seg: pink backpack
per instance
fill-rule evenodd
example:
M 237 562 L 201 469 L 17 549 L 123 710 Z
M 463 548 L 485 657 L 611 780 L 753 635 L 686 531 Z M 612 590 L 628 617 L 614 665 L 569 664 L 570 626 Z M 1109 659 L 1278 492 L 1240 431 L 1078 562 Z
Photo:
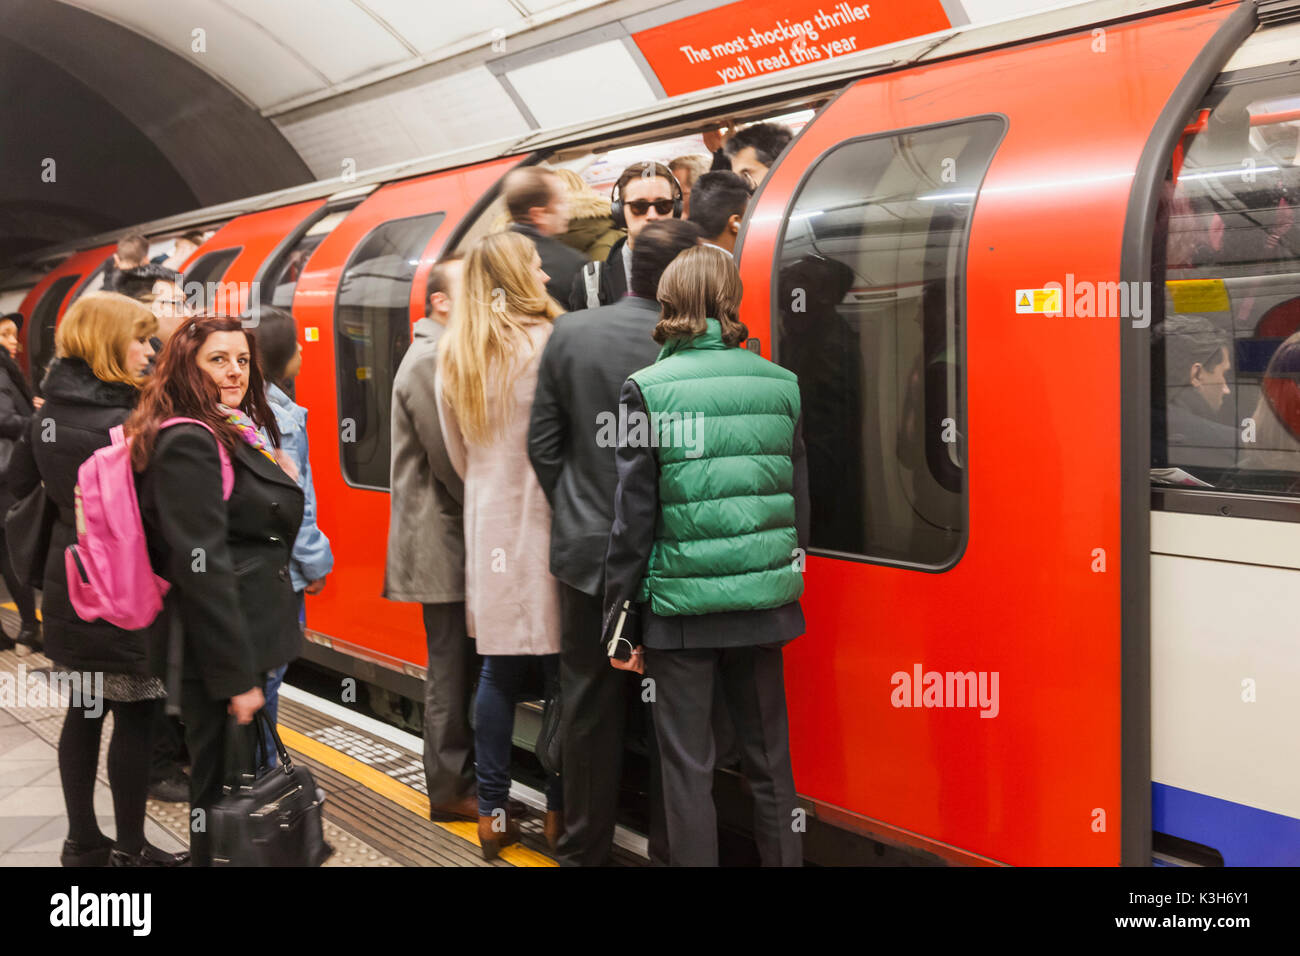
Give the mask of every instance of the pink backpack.
M 126 630 L 138 630 L 151 624 L 162 609 L 170 583 L 152 572 L 130 458 L 130 443 L 120 425 L 110 429 L 111 444 L 95 451 L 79 468 L 75 495 L 77 543 L 65 549 L 65 565 L 69 597 L 77 615 L 87 622 L 101 619 Z M 227 450 L 217 441 L 222 471 L 223 499 L 228 500 L 233 490 L 234 474 Z M 212 432 L 207 424 L 192 418 L 175 417 L 162 422 L 161 428 L 180 423 L 196 424 Z

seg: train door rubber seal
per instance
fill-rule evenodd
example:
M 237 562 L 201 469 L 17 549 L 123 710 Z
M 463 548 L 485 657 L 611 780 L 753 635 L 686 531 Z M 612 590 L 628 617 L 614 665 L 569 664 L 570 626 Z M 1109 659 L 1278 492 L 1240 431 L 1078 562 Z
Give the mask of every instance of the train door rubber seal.
M 1121 449 L 1121 866 L 1148 866 L 1152 864 L 1150 632 L 1150 324 L 1138 329 L 1130 323 L 1120 323 Z M 1196 107 L 1237 48 L 1257 27 L 1255 0 L 1244 0 L 1220 25 L 1175 88 L 1152 129 L 1135 170 L 1126 215 L 1121 257 L 1121 281 L 1152 281 L 1152 244 L 1160 188 L 1189 113 Z

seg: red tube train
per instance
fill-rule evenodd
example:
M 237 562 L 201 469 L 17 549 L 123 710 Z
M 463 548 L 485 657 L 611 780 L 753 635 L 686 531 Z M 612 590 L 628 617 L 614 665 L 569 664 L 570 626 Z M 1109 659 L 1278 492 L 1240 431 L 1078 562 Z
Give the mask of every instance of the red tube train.
M 307 608 L 310 659 L 394 692 L 418 698 L 425 653 L 419 608 L 381 599 L 388 514 L 389 392 L 432 262 L 498 225 L 500 177 L 518 162 L 585 168 L 595 159 L 652 158 L 728 118 L 795 117 L 803 126 L 751 201 L 738 250 L 750 347 L 799 372 L 803 389 L 815 515 L 803 602 L 809 629 L 786 653 L 795 779 L 808 814 L 824 824 L 955 862 L 989 864 L 1300 863 L 1300 779 L 1293 735 L 1300 713 L 1294 614 L 1300 586 L 1300 428 L 1271 397 L 1285 386 L 1284 345 L 1300 326 L 1300 232 L 1289 225 L 1300 194 L 1300 12 L 1293 3 L 1180 4 L 1097 24 L 1069 11 L 957 33 L 922 57 L 881 67 L 847 59 L 665 101 L 646 111 L 330 183 L 318 183 L 137 227 L 161 248 L 186 229 L 215 229 L 185 266 L 187 289 L 243 307 L 251 290 L 296 315 L 306 352 L 296 396 L 307 407 L 321 525 L 333 541 L 337 570 Z M 23 296 L 27 356 L 48 363 L 57 319 L 110 254 L 115 233 L 70 248 Z M 1176 315 L 1221 335 L 1232 376 L 1219 381 L 1215 442 L 1174 426 L 1181 393 L 1203 388 L 1177 364 Z M 1281 436 L 1263 460 L 1248 434 L 1264 414 Z M 27 288 L 11 277 L 0 295 Z

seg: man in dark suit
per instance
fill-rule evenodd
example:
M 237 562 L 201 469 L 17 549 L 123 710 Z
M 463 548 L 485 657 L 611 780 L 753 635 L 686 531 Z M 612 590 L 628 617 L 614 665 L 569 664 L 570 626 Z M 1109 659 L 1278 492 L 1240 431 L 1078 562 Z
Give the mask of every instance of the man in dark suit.
M 542 357 L 529 431 L 529 458 L 553 510 L 550 570 L 561 583 L 561 611 L 564 623 L 561 653 L 562 759 L 566 832 L 560 846 L 561 863 L 598 866 L 608 861 L 613 839 L 628 699 L 639 700 L 639 684 L 626 673 L 611 668 L 600 641 L 605 550 L 613 518 L 613 499 L 617 482 L 615 444 L 601 424 L 618 420 L 618 395 L 629 373 L 653 363 L 660 349 L 651 336 L 661 311 L 655 297 L 660 276 L 677 254 L 697 243 L 699 229 L 676 219 L 645 226 L 633 255 L 631 294 L 610 305 L 559 317 Z M 658 793 L 651 793 L 651 857 L 664 858 Z
M 512 170 L 504 179 L 502 190 L 511 223 L 510 230 L 527 236 L 534 242 L 540 257 L 543 271 L 548 275 L 547 292 L 563 306 L 567 302 L 573 283 L 587 260 L 586 256 L 552 237 L 567 232 L 569 220 L 568 198 L 563 181 L 551 171 L 537 166 L 527 166 Z

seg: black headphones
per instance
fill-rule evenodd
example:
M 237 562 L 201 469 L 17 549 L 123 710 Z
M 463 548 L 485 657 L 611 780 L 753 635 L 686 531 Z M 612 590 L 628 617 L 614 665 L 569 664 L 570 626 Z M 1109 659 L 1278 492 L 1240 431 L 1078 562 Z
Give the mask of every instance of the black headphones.
M 673 218 L 681 219 L 684 203 L 684 195 L 680 184 L 667 166 L 657 163 L 641 162 L 628 167 L 629 170 L 639 166 L 640 170 L 635 178 L 667 178 L 672 185 L 674 194 L 673 201 Z M 627 230 L 621 184 L 628 170 L 625 169 L 611 191 L 611 214 L 615 228 Z M 642 176 L 646 169 L 653 170 L 653 176 Z

